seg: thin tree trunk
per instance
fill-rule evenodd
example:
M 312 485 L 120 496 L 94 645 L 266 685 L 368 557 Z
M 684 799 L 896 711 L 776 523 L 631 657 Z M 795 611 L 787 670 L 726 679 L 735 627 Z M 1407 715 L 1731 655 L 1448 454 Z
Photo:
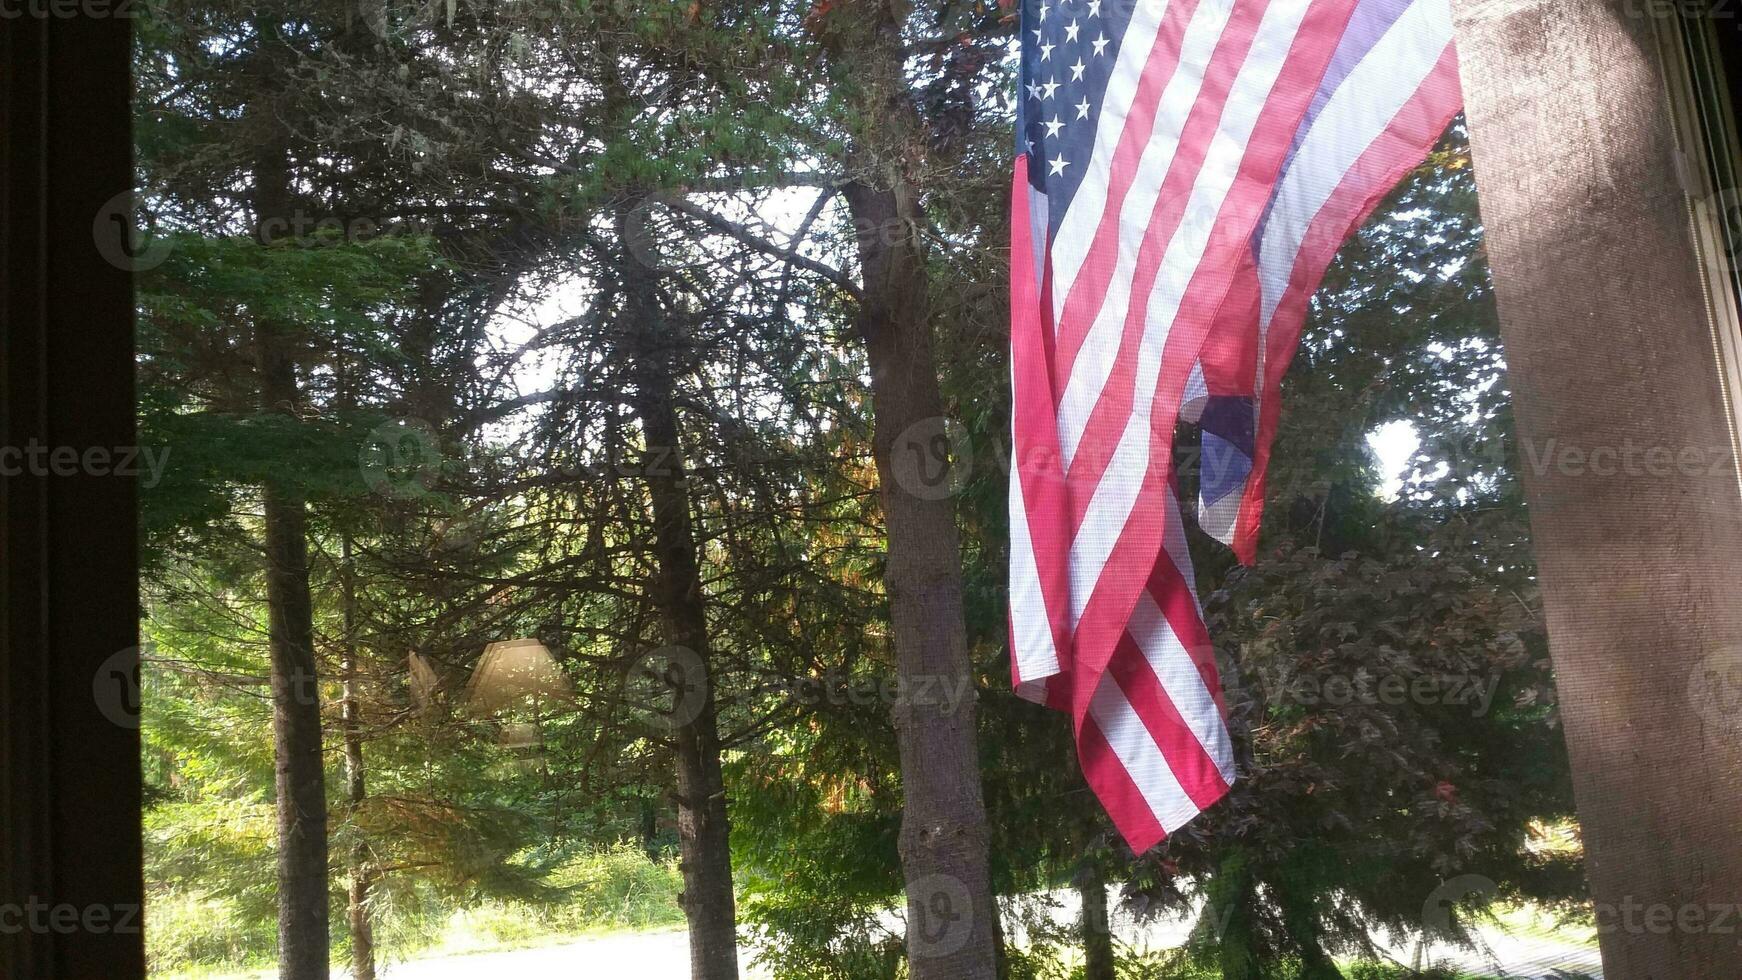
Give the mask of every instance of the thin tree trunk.
M 366 798 L 366 775 L 360 709 L 361 683 L 356 634 L 358 618 L 351 541 L 347 533 L 342 542 L 342 597 L 344 608 L 343 676 L 341 726 L 344 749 L 347 809 L 354 816 Z M 374 941 L 368 903 L 373 874 L 369 866 L 367 845 L 360 839 L 350 849 L 347 904 L 347 922 L 351 943 L 352 980 L 376 980 Z
M 1084 980 L 1115 980 L 1115 957 L 1107 899 L 1107 883 L 1099 867 L 1090 861 L 1077 885 L 1082 901 L 1080 928 L 1085 957 Z
M 327 817 L 322 746 L 322 724 L 314 645 L 307 553 L 305 500 L 291 481 L 267 480 L 262 493 L 272 691 L 278 843 L 278 925 L 281 980 L 326 980 L 329 974 Z M 301 401 L 292 349 L 285 324 L 257 321 L 255 338 L 261 410 L 294 417 Z M 255 205 L 257 221 L 291 213 L 288 159 L 281 146 L 268 146 L 255 158 Z
M 853 105 L 860 125 L 844 161 L 850 180 L 842 189 L 857 234 L 862 283 L 857 326 L 867 348 L 874 416 L 873 448 L 887 530 L 886 582 L 900 690 L 892 711 L 898 743 L 904 801 L 899 843 L 907 896 L 907 948 L 911 980 L 993 980 L 1000 960 L 998 913 L 990 884 L 987 827 L 977 755 L 975 691 L 966 638 L 959 539 L 948 482 L 943 407 L 929 319 L 929 280 L 918 238 L 920 188 L 910 179 L 910 165 L 923 157 L 927 139 L 906 74 L 901 26 L 908 8 L 892 0 L 882 0 L 864 12 L 853 35 L 838 42 L 832 58 L 832 86 Z
M 640 801 L 640 839 L 642 850 L 650 862 L 658 862 L 661 856 L 657 840 L 658 829 L 657 818 L 657 802 L 650 798 Z
M 1314 892 L 1309 874 L 1284 868 L 1284 872 L 1269 880 L 1270 889 L 1280 912 L 1284 928 L 1301 962 L 1296 980 L 1343 980 L 1343 975 L 1322 944 L 1323 933 L 1314 903 Z
M 847 185 L 845 193 L 858 234 L 864 288 L 858 325 L 867 347 L 874 407 L 874 451 L 887 527 L 888 553 L 885 574 L 901 693 L 894 707 L 905 804 L 899 843 L 908 899 L 907 947 L 913 980 L 989 980 L 996 975 L 996 918 L 987 866 L 988 832 L 978 769 L 973 679 L 966 645 L 959 544 L 953 504 L 931 468 L 943 429 L 943 411 L 929 321 L 927 274 L 913 232 L 917 215 L 916 190 L 895 174 L 876 184 L 865 178 Z
M 1281 873 L 1269 878 L 1270 889 L 1282 918 L 1282 926 L 1300 959 L 1301 967 L 1295 980 L 1343 980 L 1343 974 L 1324 947 L 1324 929 L 1319 923 L 1319 912 L 1313 901 L 1312 875 L 1307 867 L 1284 867 Z
M 367 904 L 373 879 L 371 873 L 357 861 L 354 852 L 352 870 L 348 888 L 347 921 L 351 937 L 352 980 L 375 980 L 375 946 L 371 922 Z
M 1214 943 L 1223 980 L 1257 980 L 1261 977 L 1252 907 L 1257 899 L 1254 880 L 1245 853 L 1236 849 L 1224 854 L 1209 886 L 1205 914 L 1212 916 L 1214 934 L 1211 938 Z
M 273 480 L 264 487 L 263 499 L 277 806 L 280 970 L 281 980 L 326 980 L 328 974 L 327 815 L 323 766 L 321 714 L 313 640 L 312 613 L 308 576 L 305 503 L 298 489 Z M 264 326 L 258 337 L 262 401 L 268 411 L 288 411 L 297 396 L 294 368 L 272 326 Z
M 688 926 L 692 980 L 736 980 L 739 976 L 727 805 L 723 781 L 705 602 L 692 521 L 685 463 L 673 395 L 673 338 L 660 305 L 654 271 L 633 248 L 625 248 L 624 269 L 628 334 L 638 344 L 635 401 L 646 445 L 645 471 L 655 528 L 655 549 L 659 573 L 656 597 L 667 643 L 695 656 L 679 654 L 667 665 L 682 677 L 674 715 L 677 764 L 677 797 L 684 912 Z M 621 241 L 643 240 L 645 212 L 635 208 L 620 216 Z

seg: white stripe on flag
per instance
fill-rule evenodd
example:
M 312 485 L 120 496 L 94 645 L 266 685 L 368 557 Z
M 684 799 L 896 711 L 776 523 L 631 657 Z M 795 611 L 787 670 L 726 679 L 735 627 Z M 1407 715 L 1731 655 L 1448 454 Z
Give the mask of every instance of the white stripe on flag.
M 1179 416 L 1182 421 L 1196 423 L 1200 418 L 1208 396 L 1208 389 L 1202 369 L 1201 361 L 1194 363 L 1183 392 L 1182 403 Z
M 1197 741 L 1212 760 L 1225 781 L 1231 785 L 1235 778 L 1231 740 L 1213 696 L 1185 645 L 1152 596 L 1146 589 L 1136 603 L 1126 630 L 1142 651 L 1156 677 Z
M 1207 503 L 1200 501 L 1198 523 L 1207 535 L 1226 545 L 1232 545 L 1236 531 L 1240 511 L 1244 502 L 1244 495 L 1238 488 L 1225 494 L 1217 500 Z
M 1076 384 L 1080 366 L 1100 369 L 1101 385 L 1117 356 L 1130 303 L 1133 273 L 1163 184 L 1173 164 L 1186 122 L 1195 108 L 1212 58 L 1233 10 L 1233 0 L 1203 0 L 1196 9 L 1184 35 L 1178 67 L 1162 92 L 1153 128 L 1119 213 L 1116 249 L 1109 260 L 1116 263 L 1092 323 L 1072 365 L 1071 381 Z M 1069 470 L 1082 434 L 1082 425 L 1062 424 L 1073 409 L 1073 389 L 1079 401 L 1089 396 L 1078 383 L 1075 389 L 1067 386 L 1060 414 L 1060 448 L 1065 470 Z M 1055 264 L 1055 307 L 1061 317 L 1069 285 L 1058 280 Z M 1098 229 L 1101 207 L 1095 207 L 1096 224 L 1083 229 L 1082 247 L 1086 249 Z M 1084 188 L 1080 188 L 1065 221 L 1091 210 L 1080 206 Z M 1062 226 L 1055 242 L 1055 255 L 1066 239 L 1066 227 Z M 1107 189 L 1104 183 L 1098 190 L 1103 204 Z M 1086 425 L 1087 410 L 1077 407 L 1082 414 Z
M 1044 282 L 1047 254 L 1047 243 L 1046 238 L 1049 227 L 1049 196 L 1035 189 L 1032 185 L 1027 185 L 1027 194 L 1029 207 L 1031 251 L 1034 281 L 1038 285 Z M 1046 396 L 1052 397 L 1049 391 Z
M 1089 712 L 1124 769 L 1137 788 L 1163 830 L 1170 834 L 1190 821 L 1199 811 L 1176 777 L 1150 732 L 1110 673 L 1103 675 L 1091 700 Z
M 1419 92 L 1420 87 L 1454 37 L 1448 0 L 1419 0 L 1411 4 L 1336 90 L 1313 123 L 1277 189 L 1276 201 L 1260 248 L 1259 270 L 1263 297 L 1259 335 L 1263 338 L 1289 281 L 1309 227 L 1357 161 L 1388 128 L 1399 110 Z
M 1058 673 L 1060 665 L 1033 547 L 1022 486 L 1023 459 L 1013 433 L 1013 458 L 1009 480 L 1009 501 L 1011 545 L 1008 587 L 1017 675 L 1024 681 L 1036 680 Z M 1039 393 L 1028 397 L 1047 397 L 1047 393 Z
M 1182 576 L 1182 580 L 1190 586 L 1189 591 L 1193 601 L 1193 607 L 1199 620 L 1204 619 L 1201 605 L 1197 598 L 1195 583 L 1195 572 L 1180 512 L 1178 498 L 1172 493 L 1165 495 L 1166 521 L 1164 544 L 1165 553 Z
M 1072 626 L 1076 624 L 1131 513 L 1149 466 L 1152 404 L 1168 335 L 1230 190 L 1258 118 L 1283 67 L 1309 3 L 1285 0 L 1270 4 L 1234 86 L 1179 227 L 1163 257 L 1146 307 L 1145 328 L 1137 362 L 1131 415 L 1110 462 L 1096 488 L 1071 546 Z M 1080 392 L 1075 402 L 1068 387 L 1060 415 L 1061 445 L 1072 432 L 1072 444 L 1080 439 L 1112 365 L 1108 358 L 1078 357 L 1069 386 Z

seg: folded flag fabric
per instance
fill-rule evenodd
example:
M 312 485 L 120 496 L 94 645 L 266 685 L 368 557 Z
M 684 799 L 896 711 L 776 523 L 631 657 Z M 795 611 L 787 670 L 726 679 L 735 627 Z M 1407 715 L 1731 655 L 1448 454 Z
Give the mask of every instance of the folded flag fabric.
M 1310 300 L 1336 254 L 1400 180 L 1418 166 L 1461 109 L 1462 98 L 1446 0 L 1431 4 L 1406 0 L 1361 0 L 1294 141 L 1231 295 L 1206 340 L 1184 410 L 1187 421 L 1201 418 L 1199 526 L 1249 564 L 1254 560 L 1269 452 L 1280 416 L 1280 387 L 1310 310 Z
M 1196 596 L 1172 466 L 1174 427 L 1182 418 L 1201 427 L 1199 525 L 1251 561 L 1280 403 L 1277 394 L 1316 288 L 1336 251 L 1390 188 L 1426 154 L 1460 106 L 1448 0 L 1023 0 L 1017 148 L 1012 200 L 1012 426 L 1010 611 L 1013 682 L 1019 694 L 1071 713 L 1085 777 L 1132 848 L 1144 852 L 1225 794 L 1236 775 L 1215 657 Z

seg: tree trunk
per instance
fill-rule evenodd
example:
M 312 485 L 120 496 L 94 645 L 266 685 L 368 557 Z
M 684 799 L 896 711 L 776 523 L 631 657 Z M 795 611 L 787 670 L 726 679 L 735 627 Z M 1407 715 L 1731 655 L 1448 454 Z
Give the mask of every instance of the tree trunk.
M 1211 916 L 1212 940 L 1223 980 L 1258 980 L 1261 976 L 1253 912 L 1257 898 L 1254 879 L 1245 854 L 1237 849 L 1225 853 L 1209 886 L 1205 914 Z
M 314 648 L 307 556 L 305 504 L 299 489 L 271 481 L 263 489 L 263 502 L 277 803 L 280 972 L 281 980 L 325 980 L 328 976 L 327 816 L 323 764 L 321 714 Z M 258 343 L 263 407 L 270 411 L 289 411 L 297 396 L 294 367 L 272 325 L 259 328 Z
M 1078 886 L 1082 901 L 1080 928 L 1085 957 L 1084 980 L 1115 980 L 1115 958 L 1107 900 L 1107 883 L 1099 867 L 1092 862 L 1086 867 Z
M 975 691 L 966 640 L 959 541 L 950 491 L 944 414 L 929 318 L 929 280 L 918 238 L 920 190 L 908 172 L 925 155 L 926 137 L 906 75 L 902 27 L 908 8 L 892 0 L 881 0 L 856 18 L 857 28 L 834 44 L 831 85 L 854 106 L 858 129 L 843 162 L 850 179 L 842 189 L 856 230 L 862 282 L 857 327 L 867 347 L 874 415 L 873 447 L 888 538 L 885 574 L 900 690 L 892 711 L 898 742 L 904 801 L 899 847 L 907 893 L 907 948 L 911 980 L 993 980 L 999 960 L 998 917 L 988 874 L 988 833 L 977 755 Z
M 358 859 L 354 850 L 352 868 L 348 888 L 347 919 L 351 940 L 352 980 L 375 980 L 374 938 L 367 903 L 373 879 L 372 875 Z
M 655 529 L 655 550 L 659 573 L 656 597 L 668 645 L 680 649 L 662 657 L 660 665 L 678 685 L 672 719 L 677 752 L 677 799 L 684 914 L 688 926 L 692 980 L 738 980 L 738 966 L 727 804 L 723 782 L 705 602 L 690 508 L 689 489 L 673 393 L 673 335 L 660 304 L 655 272 L 633 248 L 625 248 L 624 271 L 628 335 L 637 346 L 635 404 L 645 440 L 645 472 Z M 623 242 L 645 241 L 645 212 L 634 208 L 619 216 Z
M 1729 157 L 1729 147 L 1701 137 L 1722 113 L 1686 94 L 1684 58 L 1736 27 L 1714 4 L 1648 6 L 1629 0 L 1557 0 L 1506 5 L 1462 0 L 1453 4 L 1477 183 L 1519 441 L 1518 468 L 1524 488 L 1605 976 L 1613 980 L 1737 976 L 1735 922 L 1714 928 L 1713 909 L 1734 913 L 1742 884 L 1742 699 L 1742 498 L 1737 413 L 1742 393 L 1742 350 L 1732 281 L 1739 255 L 1722 239 L 1721 223 L 1736 216 L 1737 190 L 1714 181 L 1708 156 Z
M 359 700 L 361 693 L 360 665 L 356 640 L 357 608 L 350 536 L 346 535 L 342 542 L 342 578 L 344 608 L 343 677 L 341 724 L 344 748 L 347 808 L 353 819 L 366 798 L 366 776 Z M 349 856 L 347 920 L 351 944 L 352 980 L 375 980 L 374 936 L 367 902 L 373 879 L 366 843 L 359 839 L 352 847 Z
M 1300 966 L 1296 980 L 1343 980 L 1343 975 L 1322 945 L 1323 933 L 1314 901 L 1315 893 L 1311 879 L 1303 868 L 1297 874 L 1285 869 L 1283 874 L 1269 881 L 1271 892 L 1279 909 L 1285 931 L 1299 958 Z
M 641 800 L 639 837 L 642 849 L 648 860 L 657 863 L 661 857 L 660 849 L 658 843 L 657 802 L 651 798 Z
M 880 185 L 861 179 L 846 186 L 845 194 L 858 232 L 863 288 L 858 326 L 867 346 L 874 410 L 873 445 L 889 539 L 885 578 L 890 604 L 900 694 L 894 706 L 905 804 L 899 846 L 908 896 L 907 946 L 913 980 L 990 980 L 996 973 L 995 915 L 987 864 L 988 834 L 978 767 L 973 679 L 966 644 L 958 534 L 945 471 L 940 483 L 934 466 L 945 424 L 929 322 L 927 274 L 913 232 L 917 212 L 916 191 L 896 175 Z
M 307 552 L 305 502 L 299 488 L 289 481 L 267 480 L 262 491 L 271 672 L 278 841 L 278 925 L 281 980 L 325 980 L 328 976 L 328 848 L 321 717 L 314 646 Z M 261 410 L 295 417 L 300 397 L 292 349 L 283 324 L 256 321 L 255 336 Z M 281 147 L 268 147 L 256 157 L 255 202 L 256 220 L 290 214 L 288 160 Z

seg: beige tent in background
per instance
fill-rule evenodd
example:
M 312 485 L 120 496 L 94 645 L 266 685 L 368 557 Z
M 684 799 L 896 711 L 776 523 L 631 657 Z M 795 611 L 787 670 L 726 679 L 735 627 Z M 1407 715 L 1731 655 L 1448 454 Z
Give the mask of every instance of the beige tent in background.
M 408 687 L 415 707 L 420 711 L 426 711 L 433 703 L 434 695 L 440 685 L 440 678 L 429 661 L 415 650 L 408 655 Z
M 509 706 L 531 700 L 535 705 L 547 700 L 568 700 L 572 695 L 572 685 L 547 648 L 535 638 L 493 642 L 486 647 L 466 687 L 466 704 L 477 715 L 489 715 Z

